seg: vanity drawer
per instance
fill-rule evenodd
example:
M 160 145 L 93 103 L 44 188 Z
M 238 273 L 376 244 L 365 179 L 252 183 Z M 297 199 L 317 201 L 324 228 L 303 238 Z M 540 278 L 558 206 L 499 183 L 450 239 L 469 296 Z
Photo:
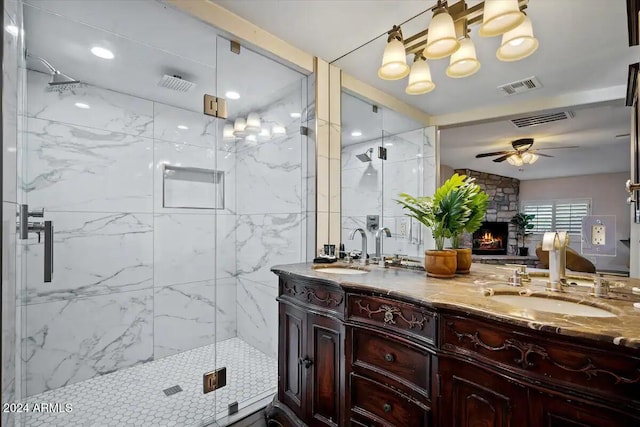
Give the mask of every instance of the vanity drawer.
M 464 355 L 480 361 L 493 368 L 497 368 L 521 375 L 529 381 L 558 384 L 573 392 L 581 388 L 590 394 L 598 394 L 617 403 L 633 401 L 636 406 L 640 400 L 640 357 L 626 353 L 624 348 L 603 343 L 598 347 L 582 345 L 571 337 L 561 338 L 532 335 L 522 328 L 493 325 L 478 319 L 456 316 L 442 316 L 442 349 Z
M 364 369 L 373 373 L 383 381 L 387 379 L 397 382 L 407 387 L 425 397 L 430 397 L 431 356 L 427 352 L 400 342 L 388 337 L 360 328 L 353 328 L 351 335 L 351 346 L 352 366 Z
M 351 374 L 351 416 L 358 424 L 388 426 L 415 427 L 425 427 L 430 425 L 430 412 L 429 408 L 412 399 L 399 393 L 384 385 L 356 374 Z
M 433 345 L 436 341 L 437 325 L 436 314 L 430 310 L 407 303 L 383 297 L 347 294 L 347 319 L 388 329 L 426 342 Z
M 309 279 L 301 280 L 291 277 L 279 277 L 279 298 L 291 301 L 300 305 L 307 306 L 330 312 L 341 319 L 344 311 L 344 293 L 340 288 L 326 284 L 319 281 L 313 281 Z

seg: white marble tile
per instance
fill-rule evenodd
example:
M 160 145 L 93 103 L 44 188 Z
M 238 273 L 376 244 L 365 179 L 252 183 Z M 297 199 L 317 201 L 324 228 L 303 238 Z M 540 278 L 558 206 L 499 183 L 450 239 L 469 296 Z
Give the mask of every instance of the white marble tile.
M 200 281 L 211 280 L 215 278 L 215 248 L 216 244 L 215 221 L 215 216 L 206 214 L 154 214 L 154 287 L 160 287 L 170 285 Z
M 180 143 L 159 141 L 155 140 L 154 145 L 154 189 L 155 193 L 154 208 L 156 213 L 195 213 L 199 214 L 234 213 L 236 209 L 236 187 L 235 152 L 217 151 L 215 149 Z M 224 188 L 220 187 L 215 191 L 224 191 L 224 209 L 215 210 L 211 209 L 171 208 L 163 208 L 163 168 L 164 164 L 180 167 L 192 167 L 210 170 L 224 171 Z M 192 193 L 182 194 L 181 199 L 188 202 L 182 205 L 189 205 L 188 200 L 192 198 L 195 206 L 201 198 L 199 194 L 201 187 L 193 186 Z
M 153 320 L 152 299 L 152 289 L 113 294 L 67 301 L 58 301 L 28 306 L 27 336 L 24 340 L 28 396 L 115 371 L 151 360 L 153 355 L 152 324 Z
M 3 189 L 3 201 L 17 202 L 16 171 L 17 134 L 18 84 L 19 75 L 18 64 L 19 36 L 14 36 L 5 30 L 3 40 L 3 66 L 2 89 L 2 155 L 3 169 L 2 173 Z M 18 26 L 15 7 L 15 1 L 5 7 L 3 30 L 8 25 Z
M 302 216 L 298 213 L 292 214 L 238 215 L 237 242 L 237 254 L 238 274 L 245 278 L 270 284 L 277 288 L 277 279 L 270 270 L 273 265 L 299 262 L 304 258 L 301 245 L 301 235 L 303 231 Z
M 383 145 L 387 150 L 387 157 L 386 164 L 401 161 L 416 159 L 419 154 L 421 158 L 423 154 L 423 149 L 426 138 L 424 134 L 424 128 L 393 135 L 383 137 Z
M 1 332 L 2 336 L 1 373 L 1 391 L 3 402 L 11 402 L 16 401 L 16 352 L 17 348 L 16 323 L 16 274 L 16 222 L 17 204 L 3 202 L 2 219 L 2 283 Z M 8 425 L 10 414 L 3 411 L 2 418 L 2 425 Z
M 371 155 L 375 164 L 380 161 L 377 158 L 377 147 L 382 145 L 380 137 L 361 143 L 353 144 L 342 148 L 341 156 L 342 168 L 344 170 L 348 169 L 359 168 L 366 164 L 357 158 L 356 155 L 365 153 L 370 154 L 366 151 L 372 148 L 373 152 Z
M 23 303 L 30 304 L 49 301 L 66 300 L 95 295 L 149 288 L 153 286 L 153 219 L 151 214 L 48 212 L 43 219 L 52 220 L 54 229 L 54 271 L 51 283 L 43 283 L 44 240 L 38 243 L 36 234 L 30 232 L 27 250 L 27 291 L 23 298 Z
M 413 159 L 397 162 L 385 163 L 384 167 L 383 190 L 383 211 L 385 215 L 401 215 L 406 212 L 395 200 L 399 198 L 399 194 L 403 192 L 416 196 L 421 195 L 421 169 L 423 158 L 413 158 Z
M 154 139 L 183 144 L 197 145 L 203 147 L 215 149 L 216 145 L 217 125 L 222 126 L 222 121 L 214 117 L 190 111 L 160 103 L 154 103 L 154 120 L 153 127 Z
M 236 277 L 237 272 L 237 259 L 236 243 L 237 215 L 220 214 L 215 217 L 216 243 L 216 278 Z
M 237 152 L 237 211 L 242 214 L 300 212 L 302 200 L 301 143 L 300 134 L 295 134 L 261 143 L 250 149 Z
M 24 185 L 28 194 L 30 207 L 51 210 L 60 210 L 114 212 L 151 212 L 153 195 L 152 178 L 153 153 L 151 139 L 108 131 L 70 125 L 45 120 L 29 119 L 27 137 L 28 141 L 27 172 Z
M 237 295 L 238 306 L 237 311 L 237 328 L 238 337 L 272 357 L 277 357 L 278 306 L 276 299 L 278 288 L 250 280 L 241 276 L 238 278 Z
M 216 279 L 216 319 L 215 340 L 219 342 L 237 336 L 237 277 L 231 277 L 233 278 Z
M 153 137 L 153 103 L 147 100 L 84 84 L 73 90 L 61 92 L 46 92 L 49 76 L 45 74 L 29 70 L 27 77 L 28 90 L 27 95 L 27 114 L 32 117 L 108 131 L 147 137 Z M 76 108 L 75 103 L 81 103 L 89 105 L 89 109 Z
M 381 214 L 382 208 L 382 185 L 383 173 L 381 164 L 372 162 L 355 169 L 347 169 L 342 171 L 342 214 L 349 216 L 361 216 Z
M 436 179 L 436 167 L 437 163 L 434 156 L 424 157 L 423 166 L 423 195 L 433 195 L 435 191 L 439 185 Z

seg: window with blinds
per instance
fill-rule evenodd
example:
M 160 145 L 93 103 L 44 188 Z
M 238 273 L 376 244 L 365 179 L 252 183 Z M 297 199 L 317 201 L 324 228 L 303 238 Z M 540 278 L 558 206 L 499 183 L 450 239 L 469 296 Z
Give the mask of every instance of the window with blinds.
M 522 211 L 526 214 L 531 214 L 536 215 L 533 221 L 534 227 L 531 231 L 536 234 L 552 231 L 566 231 L 572 234 L 580 234 L 582 219 L 585 215 L 590 215 L 591 209 L 591 201 L 588 199 L 577 199 L 575 200 L 528 201 L 522 202 Z

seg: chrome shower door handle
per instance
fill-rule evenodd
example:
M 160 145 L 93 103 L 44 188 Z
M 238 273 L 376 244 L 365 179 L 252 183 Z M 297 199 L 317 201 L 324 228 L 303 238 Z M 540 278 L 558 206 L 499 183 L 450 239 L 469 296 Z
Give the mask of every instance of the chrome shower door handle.
M 53 236 L 54 230 L 52 221 L 44 221 L 44 283 L 51 283 L 54 269 L 53 270 L 54 243 Z

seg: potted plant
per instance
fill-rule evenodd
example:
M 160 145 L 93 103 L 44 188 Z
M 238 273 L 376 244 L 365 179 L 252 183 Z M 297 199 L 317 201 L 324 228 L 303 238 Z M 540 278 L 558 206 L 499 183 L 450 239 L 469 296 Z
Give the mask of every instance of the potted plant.
M 436 250 L 425 250 L 425 268 L 429 276 L 443 278 L 455 277 L 457 263 L 457 253 L 453 250 L 444 250 L 444 244 L 445 238 L 450 238 L 459 230 L 463 229 L 471 213 L 465 201 L 466 194 L 463 188 L 466 177 L 455 174 L 437 189 L 433 197 L 414 197 L 403 192 L 399 195 L 401 199 L 396 201 L 409 211 L 407 215 L 417 220 L 432 230 L 436 245 Z
M 525 246 L 527 236 L 533 234 L 530 230 L 534 228 L 532 221 L 536 215 L 520 213 L 515 214 L 510 221 L 511 224 L 515 225 L 516 229 L 517 242 L 518 244 L 518 238 L 522 236 L 522 245 L 519 249 L 519 256 L 528 256 L 528 247 Z
M 481 226 L 487 210 L 489 202 L 489 196 L 474 182 L 476 178 L 467 177 L 463 176 L 465 180 L 459 191 L 463 191 L 465 204 L 470 213 L 463 227 L 453 233 L 450 240 L 452 248 L 457 252 L 457 268 L 456 272 L 462 274 L 468 274 L 472 263 L 472 252 L 471 248 L 460 248 L 460 239 L 463 232 L 472 233 L 476 231 Z

